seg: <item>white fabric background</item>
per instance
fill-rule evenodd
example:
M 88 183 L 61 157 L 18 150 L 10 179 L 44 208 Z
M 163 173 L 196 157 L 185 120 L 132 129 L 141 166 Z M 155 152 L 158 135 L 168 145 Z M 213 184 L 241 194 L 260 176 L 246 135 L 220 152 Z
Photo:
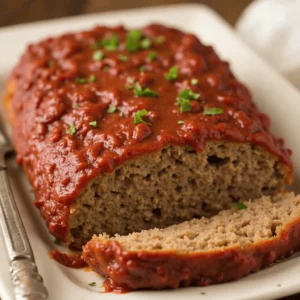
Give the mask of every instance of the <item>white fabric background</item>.
M 250 46 L 259 52 L 264 58 L 293 83 L 296 87 L 300 89 L 300 0 L 256 0 L 250 5 L 246 9 L 237 23 L 236 29 L 243 40 L 247 42 Z

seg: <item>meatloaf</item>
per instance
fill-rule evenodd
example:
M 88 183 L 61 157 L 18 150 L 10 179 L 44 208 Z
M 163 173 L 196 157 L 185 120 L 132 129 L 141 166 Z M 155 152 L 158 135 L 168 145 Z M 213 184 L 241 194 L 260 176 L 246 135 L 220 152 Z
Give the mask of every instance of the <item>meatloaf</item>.
M 300 196 L 295 196 L 291 193 L 272 197 L 264 196 L 257 200 L 237 204 L 234 208 L 224 211 L 213 217 L 196 219 L 162 229 L 147 230 L 125 236 L 110 237 L 105 234 L 94 238 L 83 247 L 83 257 L 93 270 L 102 275 L 106 275 L 105 286 L 107 290 L 134 289 L 148 288 L 152 289 L 175 288 L 193 285 L 202 286 L 234 280 L 267 266 L 288 255 L 300 247 Z
M 9 78 L 5 100 L 13 130 L 13 137 L 18 162 L 22 164 L 35 192 L 35 204 L 40 210 L 51 233 L 71 247 L 80 248 L 96 233 L 123 234 L 156 227 L 160 228 L 197 217 L 214 215 L 239 200 L 274 194 L 283 190 L 292 180 L 291 152 L 284 147 L 283 140 L 274 137 L 270 131 L 270 121 L 266 115 L 258 111 L 247 88 L 234 77 L 227 62 L 222 61 L 210 46 L 203 45 L 195 35 L 159 25 L 150 25 L 143 28 L 130 31 L 121 26 L 109 27 L 98 26 L 91 30 L 51 38 L 29 45 Z

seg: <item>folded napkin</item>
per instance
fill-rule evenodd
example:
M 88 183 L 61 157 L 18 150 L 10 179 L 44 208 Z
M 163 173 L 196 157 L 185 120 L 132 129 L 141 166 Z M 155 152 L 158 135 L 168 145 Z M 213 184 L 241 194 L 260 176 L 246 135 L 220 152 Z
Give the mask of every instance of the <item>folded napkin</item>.
M 257 0 L 248 6 L 238 21 L 236 27 L 236 29 L 241 38 L 245 41 L 260 54 L 300 90 L 300 4 L 300 0 Z

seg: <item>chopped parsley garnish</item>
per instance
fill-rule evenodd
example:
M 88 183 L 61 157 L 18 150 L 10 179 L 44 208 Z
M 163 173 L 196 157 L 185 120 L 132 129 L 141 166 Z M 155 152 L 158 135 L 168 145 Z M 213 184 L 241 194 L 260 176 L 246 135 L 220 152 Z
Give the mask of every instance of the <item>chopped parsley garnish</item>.
M 48 62 L 48 67 L 53 67 L 55 64 L 56 63 L 52 60 L 51 60 L 49 61 Z
M 163 36 L 158 36 L 155 38 L 155 42 L 159 44 L 163 43 L 165 41 L 165 37 Z
M 75 79 L 76 83 L 81 84 L 85 84 L 89 82 L 95 82 L 96 80 L 96 76 L 94 75 L 90 75 L 88 79 L 86 78 L 78 77 Z
M 101 41 L 101 45 L 108 51 L 116 51 L 118 49 L 118 45 L 119 43 L 117 35 L 114 32 L 109 38 L 103 39 Z
M 103 51 L 99 50 L 98 50 L 94 52 L 93 55 L 93 60 L 98 61 L 103 59 L 105 55 L 104 55 Z
M 91 44 L 91 48 L 97 50 L 95 49 L 99 49 L 101 46 L 101 41 L 97 41 Z
M 97 127 L 97 121 L 93 121 L 89 122 L 89 125 L 93 127 Z
M 128 33 L 126 43 L 126 50 L 130 52 L 134 52 L 138 50 L 139 48 L 139 40 L 140 40 L 142 36 L 142 32 L 139 30 L 133 30 Z
M 54 243 L 54 244 L 59 245 L 61 243 L 59 239 L 55 238 Z
M 75 79 L 76 83 L 80 84 L 84 84 L 88 83 L 88 80 L 85 78 L 78 77 Z
M 140 72 L 145 72 L 146 68 L 144 65 L 139 68 Z
M 114 113 L 117 109 L 117 107 L 113 106 L 111 106 L 107 109 L 107 113 Z
M 157 58 L 157 54 L 154 52 L 150 52 L 148 55 L 148 59 L 151 61 L 153 61 Z
M 190 90 L 189 88 L 185 88 L 185 89 L 181 91 L 178 95 L 178 100 L 175 104 L 180 105 L 180 112 L 186 112 L 191 110 L 190 100 L 197 100 L 200 96 L 200 94 L 195 93 Z
M 103 69 L 104 72 L 107 72 L 110 68 L 110 66 L 105 66 Z
M 96 80 L 96 76 L 94 75 L 90 75 L 89 80 L 89 82 L 95 82 Z
M 176 123 L 180 125 L 184 124 L 184 121 L 183 120 L 180 120 Z
M 199 81 L 197 80 L 199 79 L 194 78 L 192 79 L 190 80 L 192 81 L 190 81 L 192 85 L 197 85 Z
M 170 81 L 173 81 L 177 79 L 178 75 L 178 67 L 176 66 L 174 66 L 170 68 L 168 73 L 166 75 L 165 73 L 165 78 Z
M 134 82 L 134 78 L 130 77 L 127 77 L 126 84 L 126 89 L 130 90 L 134 88 L 133 86 Z
M 88 283 L 89 286 L 94 287 L 96 286 L 96 282 L 92 282 Z
M 119 54 L 118 57 L 119 60 L 124 62 L 128 61 L 128 56 L 121 54 Z
M 236 209 L 240 210 L 248 208 L 247 207 L 244 203 L 240 202 L 236 203 L 233 203 L 233 205 Z
M 152 44 L 151 39 L 147 38 L 145 38 L 141 40 L 140 45 L 141 48 L 146 49 L 150 48 Z
M 76 132 L 76 128 L 74 124 L 71 124 L 68 130 L 68 132 L 70 135 L 74 135 Z
M 143 121 L 143 117 L 147 115 L 148 113 L 149 112 L 145 109 L 143 109 L 134 113 L 134 124 L 136 125 L 142 123 L 149 125 L 151 125 L 151 124 L 147 122 L 144 119 Z
M 203 112 L 204 115 L 211 116 L 218 115 L 223 113 L 223 109 L 219 108 L 205 108 Z
M 134 87 L 134 93 L 136 97 L 157 97 L 158 93 L 154 91 L 153 91 L 149 88 L 142 89 L 141 85 L 138 83 L 136 83 Z

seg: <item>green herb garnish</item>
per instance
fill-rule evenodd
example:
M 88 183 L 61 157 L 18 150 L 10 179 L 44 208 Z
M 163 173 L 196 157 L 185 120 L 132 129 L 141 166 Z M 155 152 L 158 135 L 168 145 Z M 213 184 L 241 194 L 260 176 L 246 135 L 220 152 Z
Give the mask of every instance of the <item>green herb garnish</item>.
M 56 63 L 52 60 L 51 60 L 49 61 L 48 62 L 48 67 L 53 67 L 55 64 Z
M 140 72 L 145 72 L 146 68 L 144 65 L 139 68 Z
M 103 71 L 106 72 L 110 69 L 110 66 L 105 66 L 104 68 L 103 66 Z
M 114 32 L 109 38 L 103 39 L 101 41 L 101 46 L 102 46 L 108 51 L 116 51 L 118 49 L 118 45 L 119 43 L 117 35 Z
M 153 91 L 149 88 L 142 89 L 141 85 L 138 83 L 136 83 L 134 87 L 134 93 L 136 97 L 157 97 L 158 95 L 158 93 L 154 91 Z
M 178 67 L 176 66 L 174 66 L 170 68 L 168 73 L 166 75 L 165 73 L 165 78 L 170 81 L 173 81 L 177 79 L 178 75 Z
M 93 121 L 89 122 L 89 125 L 93 127 L 97 127 L 97 121 Z
M 96 80 L 96 76 L 94 75 L 90 75 L 89 80 L 89 82 L 95 82 Z
M 103 51 L 99 50 L 98 50 L 94 52 L 93 55 L 93 60 L 98 61 L 103 59 L 105 55 L 104 55 Z
M 206 293 L 204 292 L 199 293 L 202 295 L 206 295 Z
M 140 45 L 141 48 L 146 49 L 150 48 L 152 44 L 151 39 L 147 38 L 145 38 L 141 40 Z
M 150 52 L 148 55 L 148 59 L 151 61 L 153 61 L 157 58 L 157 54 L 154 52 Z
M 74 135 L 76 132 L 76 128 L 74 124 L 71 124 L 69 130 L 68 128 L 68 132 L 70 135 Z
M 128 56 L 121 54 L 119 54 L 118 57 L 119 60 L 124 62 L 128 61 Z
M 61 243 L 59 239 L 55 238 L 54 243 L 54 244 L 59 245 Z
M 142 123 L 149 125 L 151 125 L 151 124 L 143 120 L 142 118 L 148 114 L 148 111 L 145 109 L 143 109 L 134 113 L 134 124 L 136 125 Z
M 89 286 L 94 287 L 96 286 L 96 282 L 92 282 L 88 283 Z
M 126 89 L 130 89 L 129 90 L 133 89 L 134 80 L 135 79 L 131 77 L 127 77 L 126 84 Z
M 114 113 L 117 109 L 117 107 L 113 106 L 111 106 L 107 109 L 107 113 Z
M 248 208 L 247 207 L 244 203 L 240 202 L 236 203 L 233 203 L 233 205 L 236 209 L 240 210 Z
M 200 94 L 195 93 L 190 90 L 189 88 L 185 88 L 185 89 L 181 91 L 178 95 L 178 100 L 175 104 L 180 105 L 180 111 L 182 112 L 186 112 L 191 110 L 190 100 L 197 100 L 200 96 Z
M 192 79 L 190 80 L 192 81 L 190 81 L 192 85 L 197 85 L 199 81 L 197 80 L 199 79 L 194 78 Z
M 88 80 L 85 78 L 77 77 L 75 80 L 76 83 L 80 84 L 84 84 L 88 83 Z
M 183 120 L 180 120 L 176 123 L 180 125 L 184 124 L 184 121 Z
M 133 30 L 128 33 L 126 43 L 126 50 L 130 52 L 134 52 L 138 50 L 139 48 L 139 40 L 140 40 L 142 36 L 142 32 L 139 30 Z
M 158 36 L 155 38 L 155 42 L 159 44 L 163 43 L 165 41 L 165 37 L 163 36 Z
M 223 113 L 223 109 L 219 108 L 205 108 L 203 112 L 204 115 L 211 116 L 218 115 Z

